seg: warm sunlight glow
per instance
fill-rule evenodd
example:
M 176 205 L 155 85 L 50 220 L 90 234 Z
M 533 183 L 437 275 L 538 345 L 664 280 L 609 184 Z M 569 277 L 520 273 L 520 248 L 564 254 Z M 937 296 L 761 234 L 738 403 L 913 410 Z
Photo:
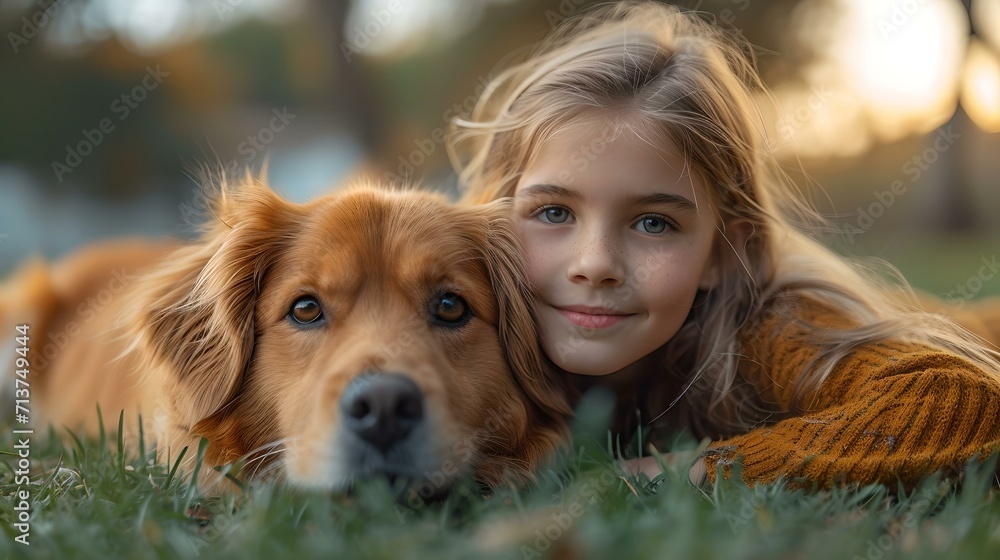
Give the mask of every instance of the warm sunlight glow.
M 964 109 L 976 124 L 982 129 L 988 132 L 1000 132 L 1000 58 L 980 41 L 973 41 L 969 47 L 961 91 L 961 102 Z
M 846 72 L 849 84 L 866 103 L 875 134 L 885 140 L 891 140 L 909 134 L 932 130 L 947 120 L 954 111 L 958 85 L 969 28 L 961 3 L 950 0 L 846 0 L 851 8 L 845 22 L 846 40 L 842 47 L 834 51 Z
M 147 56 L 162 53 L 180 42 L 193 39 L 201 35 L 239 24 L 251 18 L 260 18 L 272 21 L 280 21 L 294 18 L 305 0 L 218 0 L 210 2 L 192 2 L 188 0 L 92 0 L 88 2 L 59 2 L 54 9 L 57 17 L 53 17 L 52 32 L 47 38 L 53 47 L 72 52 L 87 45 L 103 41 L 113 34 L 130 50 Z
M 1000 52 L 1000 0 L 973 0 L 971 7 L 971 14 L 974 32 L 982 38 L 998 52 Z
M 804 3 L 794 19 L 804 41 L 827 41 L 816 45 L 818 57 L 801 73 L 806 86 L 774 92 L 778 105 L 770 142 L 780 155 L 796 155 L 808 157 L 849 156 L 866 151 L 873 142 L 890 142 L 910 135 L 926 133 L 944 124 L 954 113 L 957 105 L 970 29 L 962 4 L 956 0 L 837 0 L 836 4 L 823 9 L 820 4 Z M 983 69 L 976 74 L 986 76 Z
M 490 4 L 510 2 L 512 0 L 355 0 L 345 22 L 345 42 L 341 47 L 347 57 L 351 57 L 355 54 L 401 58 L 414 54 L 432 42 L 456 38 L 472 28 L 483 18 Z

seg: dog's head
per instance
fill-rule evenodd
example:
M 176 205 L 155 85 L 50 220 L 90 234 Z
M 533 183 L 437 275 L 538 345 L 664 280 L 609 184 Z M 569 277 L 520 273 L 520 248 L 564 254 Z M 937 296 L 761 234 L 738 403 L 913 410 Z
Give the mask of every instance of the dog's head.
M 148 357 L 161 384 L 167 430 L 181 439 L 202 436 L 209 440 L 207 461 L 221 465 L 247 455 L 247 472 L 283 472 L 291 484 L 340 490 L 359 478 L 373 476 L 429 481 L 441 491 L 458 475 L 470 473 L 486 484 L 528 475 L 539 460 L 562 441 L 567 404 L 543 373 L 519 248 L 508 219 L 508 202 L 476 207 L 455 206 L 430 193 L 354 187 L 304 205 L 291 204 L 250 180 L 224 188 L 214 200 L 213 217 L 200 242 L 181 250 L 149 278 L 132 320 L 138 352 Z

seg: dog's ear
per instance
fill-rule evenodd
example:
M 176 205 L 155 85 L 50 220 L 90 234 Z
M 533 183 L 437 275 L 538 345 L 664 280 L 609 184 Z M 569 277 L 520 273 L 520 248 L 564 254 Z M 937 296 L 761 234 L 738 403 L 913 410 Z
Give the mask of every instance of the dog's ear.
M 518 383 L 532 401 L 545 412 L 558 418 L 571 415 L 572 411 L 566 391 L 560 388 L 548 370 L 544 367 L 533 308 L 533 294 L 526 276 L 523 251 L 510 217 L 512 210 L 512 198 L 503 198 L 485 205 L 487 220 L 487 242 L 485 250 L 485 259 L 493 287 L 498 299 L 500 341 Z
M 216 412 L 235 396 L 251 358 L 255 333 L 255 306 L 264 275 L 280 255 L 296 223 L 297 207 L 284 201 L 266 187 L 249 177 L 236 185 L 222 184 L 208 199 L 211 216 L 198 242 L 179 250 L 165 260 L 163 265 L 141 281 L 140 292 L 127 321 L 135 340 L 132 348 L 153 367 L 167 371 L 163 389 L 176 422 L 189 427 Z

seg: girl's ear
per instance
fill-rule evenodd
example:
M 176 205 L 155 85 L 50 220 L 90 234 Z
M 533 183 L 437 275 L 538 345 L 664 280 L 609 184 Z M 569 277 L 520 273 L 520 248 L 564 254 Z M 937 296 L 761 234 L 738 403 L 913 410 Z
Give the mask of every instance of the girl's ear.
M 255 332 L 255 310 L 263 276 L 278 257 L 289 234 L 291 207 L 266 187 L 252 180 L 233 186 L 225 186 L 211 198 L 213 216 L 199 242 L 181 249 L 166 259 L 161 267 L 141 280 L 140 292 L 128 319 L 130 330 L 136 336 L 132 347 L 151 367 L 162 372 L 160 379 L 175 421 L 189 428 L 227 404 L 237 394 L 252 354 Z
M 699 290 L 707 291 L 718 285 L 724 275 L 746 268 L 747 256 L 746 246 L 755 229 L 752 223 L 745 219 L 735 218 L 726 222 L 716 241 L 710 261 L 703 271 L 699 283 Z
M 572 412 L 568 396 L 554 381 L 544 367 L 534 313 L 532 306 L 533 296 L 525 271 L 524 254 L 510 217 L 512 210 L 512 198 L 502 198 L 486 205 L 487 219 L 487 242 L 484 251 L 488 270 L 499 309 L 499 322 L 498 326 L 500 341 L 516 381 L 532 402 L 549 415 L 557 418 L 569 416 Z

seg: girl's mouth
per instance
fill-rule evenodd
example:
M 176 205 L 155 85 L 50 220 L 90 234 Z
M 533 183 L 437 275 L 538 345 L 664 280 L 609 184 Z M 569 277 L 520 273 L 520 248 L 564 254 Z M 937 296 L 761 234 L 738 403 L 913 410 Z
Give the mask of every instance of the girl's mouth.
M 562 316 L 575 325 L 587 328 L 607 328 L 619 323 L 634 315 L 611 310 L 578 306 L 560 307 L 554 307 Z

